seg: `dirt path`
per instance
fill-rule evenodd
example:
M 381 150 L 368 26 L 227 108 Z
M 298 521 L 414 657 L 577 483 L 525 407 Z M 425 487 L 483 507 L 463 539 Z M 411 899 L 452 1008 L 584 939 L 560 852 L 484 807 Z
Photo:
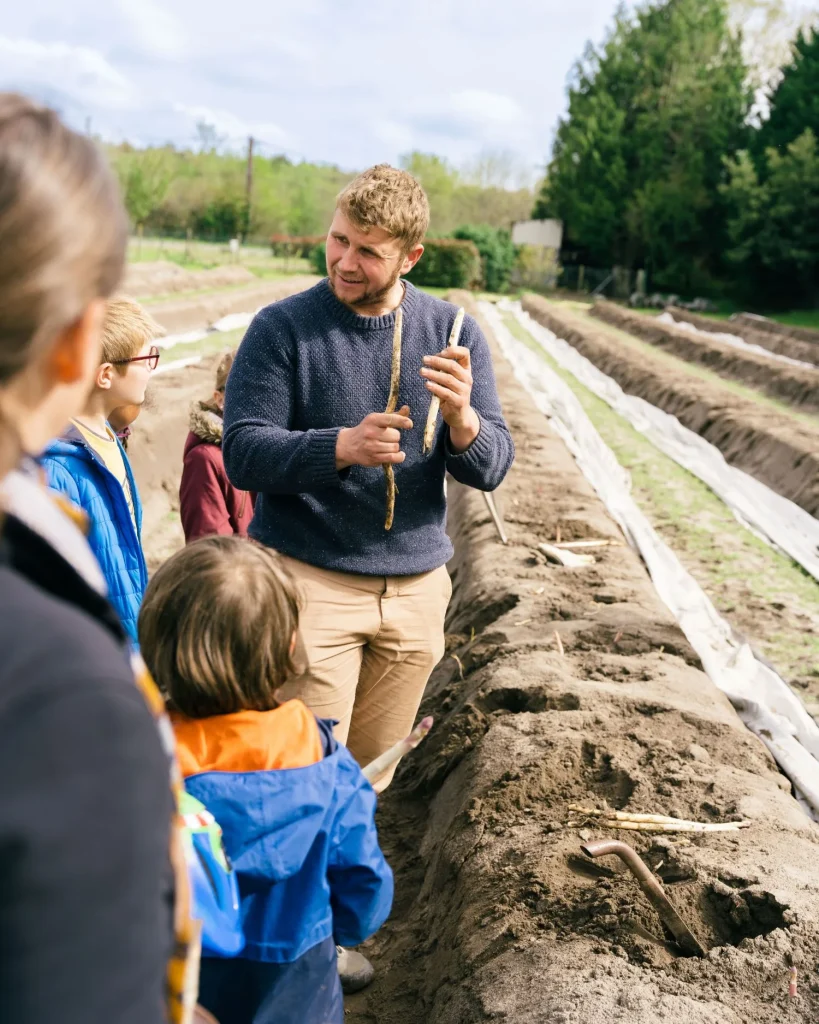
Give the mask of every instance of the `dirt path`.
M 630 338 L 612 328 L 534 295 L 526 295 L 522 306 L 537 320 L 566 340 L 630 394 L 635 394 L 677 417 L 683 424 L 717 446 L 729 462 L 751 474 L 813 515 L 819 514 L 819 427 L 812 416 L 784 413 L 762 395 L 758 402 L 725 386 L 686 371 L 685 364 Z
M 819 411 L 819 370 L 786 365 L 766 355 L 743 351 L 719 339 L 693 333 L 607 301 L 597 300 L 590 310 L 592 315 L 605 322 L 616 326 L 660 349 L 688 362 L 707 366 L 723 377 L 736 380 L 759 389 L 769 396 L 780 399 L 793 406 L 811 412 Z
M 543 564 L 532 549 L 561 527 L 563 538 L 620 536 L 559 440 L 500 361 L 497 370 L 504 406 L 518 446 L 518 460 L 499 495 L 512 542 L 501 548 L 479 495 L 459 487 L 450 488 L 455 594 L 448 622 L 450 655 L 433 676 L 423 708 L 438 717 L 431 737 L 403 766 L 379 808 L 381 833 L 399 882 L 395 915 L 368 947 L 379 971 L 374 988 L 349 1001 L 347 1020 L 354 1024 L 465 1024 L 481 1021 L 653 1024 L 670 1016 L 681 1024 L 778 1024 L 783 1020 L 814 1020 L 819 1004 L 810 984 L 818 984 L 816 829 L 801 813 L 763 746 L 747 730 L 698 667 L 697 658 L 660 604 L 637 557 L 626 546 L 608 548 L 593 568 L 572 571 Z M 749 831 L 692 840 L 632 838 L 711 951 L 706 960 L 678 958 L 665 941 L 659 921 L 617 862 L 589 862 L 580 854 L 580 842 L 612 834 L 586 822 L 567 828 L 569 803 L 602 804 L 711 820 L 746 816 L 755 822 Z M 789 1003 L 786 986 L 791 962 L 801 971 L 800 995 Z

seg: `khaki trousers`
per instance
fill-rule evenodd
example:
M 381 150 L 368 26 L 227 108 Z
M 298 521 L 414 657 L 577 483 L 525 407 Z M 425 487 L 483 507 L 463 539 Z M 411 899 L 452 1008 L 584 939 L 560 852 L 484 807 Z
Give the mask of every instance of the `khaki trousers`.
M 338 719 L 335 736 L 347 746 L 362 767 L 410 733 L 429 677 L 444 652 L 444 618 L 453 587 L 445 567 L 420 575 L 399 577 L 375 577 L 328 571 L 284 556 L 284 563 L 296 581 L 301 594 L 300 635 L 302 651 L 308 665 L 307 673 L 283 687 L 283 698 L 300 697 L 319 717 Z M 395 766 L 378 779 L 374 788 L 379 792 L 386 788 L 394 774 Z

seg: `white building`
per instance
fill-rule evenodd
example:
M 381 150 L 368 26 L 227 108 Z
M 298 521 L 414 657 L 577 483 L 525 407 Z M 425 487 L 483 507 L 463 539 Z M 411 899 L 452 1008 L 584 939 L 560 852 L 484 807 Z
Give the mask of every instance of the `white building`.
M 547 220 L 530 220 L 515 223 L 512 228 L 512 242 L 517 245 L 531 245 L 559 251 L 562 243 L 563 224 L 561 220 L 549 219 Z

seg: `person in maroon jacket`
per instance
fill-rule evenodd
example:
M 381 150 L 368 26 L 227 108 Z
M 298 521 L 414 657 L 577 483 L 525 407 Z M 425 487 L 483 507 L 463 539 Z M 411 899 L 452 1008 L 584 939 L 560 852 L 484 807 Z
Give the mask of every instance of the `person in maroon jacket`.
M 187 544 L 201 537 L 217 534 L 246 536 L 253 514 L 255 495 L 245 491 L 239 491 L 229 481 L 225 471 L 221 449 L 223 428 L 224 393 L 234 356 L 233 352 L 225 352 L 217 367 L 214 393 L 209 401 L 196 402 L 190 413 L 190 431 L 185 444 L 180 492 L 180 514 Z

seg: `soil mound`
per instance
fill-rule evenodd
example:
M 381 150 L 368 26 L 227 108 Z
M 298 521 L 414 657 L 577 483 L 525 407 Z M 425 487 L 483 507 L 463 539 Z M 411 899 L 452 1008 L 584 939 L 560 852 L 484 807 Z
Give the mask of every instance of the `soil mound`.
M 698 667 L 697 657 L 656 596 L 639 559 L 625 544 L 604 548 L 595 565 L 578 570 L 549 565 L 534 551 L 540 540 L 598 538 L 623 539 L 564 447 L 498 356 L 496 370 L 506 413 L 517 444 L 518 460 L 498 496 L 511 541 L 503 548 L 478 493 L 449 485 L 455 594 L 448 619 L 448 655 L 433 676 L 422 709 L 437 716 L 432 735 L 400 766 L 396 782 L 380 801 L 378 827 L 398 884 L 395 915 L 368 947 L 378 970 L 373 988 L 346 1001 L 350 1024 L 468 1024 L 481 1021 L 653 1024 L 670 1016 L 681 1024 L 779 1024 L 784 1018 L 813 1021 L 819 1008 L 817 910 L 817 829 L 803 814 L 768 754 Z M 616 859 L 590 861 L 579 849 L 588 839 L 626 838 L 664 881 L 667 893 L 710 951 L 705 960 L 681 957 L 631 877 Z M 754 825 L 746 831 L 691 839 L 614 833 L 569 812 L 570 803 L 679 815 L 706 821 L 748 817 Z M 789 968 L 800 970 L 800 995 L 788 1000 Z
M 781 334 L 775 331 L 758 329 L 760 321 L 753 319 L 746 320 L 739 318 L 726 321 L 712 319 L 675 307 L 669 307 L 667 311 L 672 315 L 675 320 L 688 322 L 699 329 L 713 333 L 723 333 L 732 334 L 748 342 L 766 348 L 772 352 L 809 363 L 819 363 L 819 331 L 815 342 L 799 339 L 789 334 Z
M 758 317 L 745 313 L 740 313 L 733 318 L 734 322 L 744 325 L 748 325 L 761 332 L 795 339 L 819 346 L 819 330 L 806 327 L 793 326 L 780 323 L 776 321 Z
M 313 276 L 295 276 L 280 280 L 264 282 L 254 278 L 255 284 L 241 289 L 154 304 L 150 308 L 151 315 L 166 329 L 169 335 L 207 327 L 226 315 L 234 313 L 252 313 L 258 308 L 312 286 L 320 278 Z
M 158 261 L 128 264 L 122 288 L 126 293 L 141 298 L 145 298 L 177 292 L 216 288 L 223 288 L 248 283 L 258 280 L 252 272 L 240 265 L 232 265 L 197 271 L 188 270 L 170 261 Z
M 590 310 L 593 315 L 628 332 L 637 337 L 686 361 L 707 366 L 722 376 L 749 384 L 776 398 L 783 399 L 795 406 L 811 411 L 819 411 L 819 369 L 814 370 L 777 363 L 763 355 L 739 351 L 729 344 L 692 333 L 658 321 L 654 318 L 599 299 Z
M 721 450 L 727 461 L 753 475 L 815 516 L 819 514 L 819 426 L 814 428 L 773 409 L 757 404 L 709 382 L 686 374 L 684 364 L 675 370 L 649 352 L 634 352 L 604 329 L 537 296 L 524 296 L 523 306 L 531 316 L 571 344 L 601 370 L 617 381 L 626 392 L 639 396 L 677 417 L 688 428 L 700 434 Z

